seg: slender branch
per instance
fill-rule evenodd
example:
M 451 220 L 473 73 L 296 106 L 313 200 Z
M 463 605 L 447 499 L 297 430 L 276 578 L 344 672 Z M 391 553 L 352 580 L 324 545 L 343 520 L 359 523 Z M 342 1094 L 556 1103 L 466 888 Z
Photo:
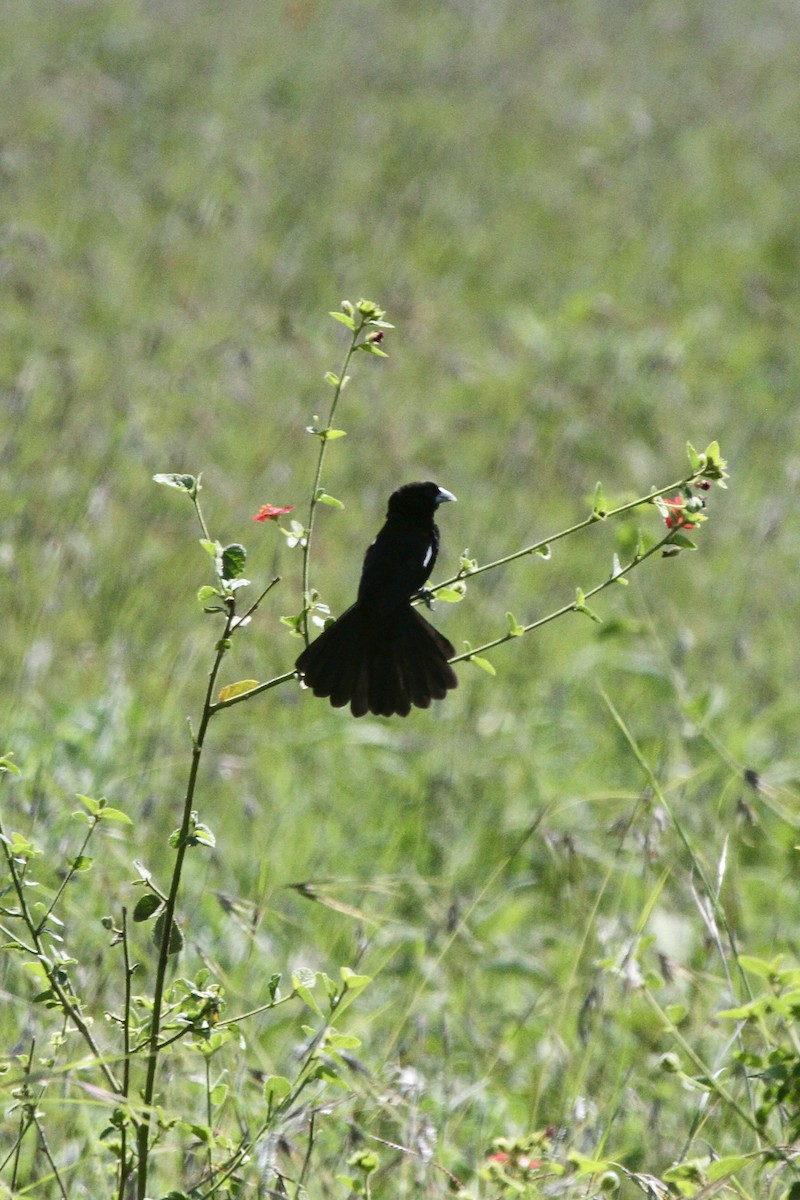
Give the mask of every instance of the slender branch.
M 691 483 L 698 477 L 696 473 L 685 477 L 645 496 L 606 511 L 601 515 L 593 511 L 589 516 L 552 536 L 547 537 L 520 550 L 469 570 L 461 570 L 456 574 L 428 588 L 429 592 L 434 593 L 453 584 L 505 565 L 526 556 L 541 552 L 554 543 L 583 529 L 633 510 L 671 492 L 678 491 Z
M 448 661 L 452 663 L 469 660 L 473 657 L 541 627 L 570 612 L 579 611 L 582 602 L 577 599 L 545 616 L 521 627 L 516 632 L 509 632 L 493 640 L 455 656 Z M 590 599 L 629 574 L 633 569 L 660 550 L 671 541 L 674 531 L 670 531 L 650 548 L 642 553 L 637 555 L 623 568 L 584 594 L 583 601 Z
M 235 597 L 231 596 L 226 601 L 228 612 L 224 631 L 218 642 L 211 669 L 198 733 L 193 742 L 191 762 L 175 861 L 170 888 L 163 911 L 163 925 L 153 995 L 153 1008 L 149 1034 L 146 1078 L 142 1096 L 144 1111 L 137 1132 L 137 1200 L 145 1200 L 147 1195 L 148 1157 L 152 1110 L 160 1048 L 161 1010 L 166 982 L 171 940 L 184 859 L 188 846 L 188 837 L 200 760 L 209 723 L 214 711 L 212 699 L 222 660 L 228 648 L 228 640 L 235 617 Z
M 298 677 L 298 673 L 294 669 L 280 675 L 247 691 L 211 705 L 210 715 L 214 716 L 220 711 L 247 700 L 251 699 L 255 696 Z
M 697 477 L 694 473 L 642 497 L 607 511 L 601 516 L 593 512 L 590 516 L 553 535 L 513 553 L 478 567 L 471 571 L 462 571 L 427 590 L 432 593 L 534 553 L 566 537 L 592 525 L 650 503 L 656 498 L 685 487 Z M 282 674 L 247 691 L 212 706 L 212 715 L 226 708 L 253 698 L 262 693 L 298 677 L 294 670 Z M 647 551 L 635 558 L 622 570 L 587 593 L 584 598 L 588 599 L 628 574 L 634 567 L 656 552 L 669 542 L 673 531 L 667 535 Z M 480 654 L 521 635 L 510 633 L 455 657 L 450 662 L 468 661 L 474 654 Z M 572 602 L 544 618 L 523 627 L 523 632 L 527 633 L 577 608 L 577 602 Z
M 72 865 L 65 875 L 44 915 L 40 919 L 36 928 L 38 933 L 42 933 L 50 916 L 53 912 L 62 894 L 77 872 L 75 866 Z M 89 842 L 99 823 L 97 818 L 93 817 L 77 856 L 73 860 L 73 864 L 84 855 Z
M 343 364 L 335 385 L 333 397 L 324 431 L 320 432 L 320 444 L 310 502 L 308 520 L 303 548 L 302 579 L 303 605 L 303 635 L 306 646 L 309 642 L 309 625 L 308 621 L 310 585 L 310 558 L 316 510 L 319 503 L 318 497 L 328 442 L 327 432 L 332 428 L 334 417 L 339 400 L 347 381 L 347 370 L 357 346 L 357 341 L 368 319 L 361 313 L 358 323 L 352 332 L 351 340 L 344 357 Z
M 127 923 L 127 907 L 122 907 L 122 939 L 124 974 L 123 1043 L 123 1074 L 122 1085 L 125 1098 L 129 1098 L 130 1086 L 130 1065 L 131 1061 L 130 1030 L 132 993 L 131 984 L 133 969 L 130 962 Z M 118 1181 L 119 1179 L 118 1200 L 124 1200 L 130 1169 L 128 1161 L 128 1123 L 126 1119 L 120 1126 L 120 1143 Z
M 281 580 L 281 576 L 275 576 L 241 617 L 237 618 L 233 628 L 239 628 L 252 616 L 266 596 Z

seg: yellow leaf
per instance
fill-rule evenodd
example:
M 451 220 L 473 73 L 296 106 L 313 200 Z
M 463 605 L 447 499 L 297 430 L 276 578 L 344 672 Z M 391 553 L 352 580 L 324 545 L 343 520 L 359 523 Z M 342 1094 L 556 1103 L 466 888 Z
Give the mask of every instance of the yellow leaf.
M 246 679 L 230 684 L 221 689 L 218 698 L 218 703 L 222 703 L 232 698 L 247 692 L 258 686 L 259 680 Z

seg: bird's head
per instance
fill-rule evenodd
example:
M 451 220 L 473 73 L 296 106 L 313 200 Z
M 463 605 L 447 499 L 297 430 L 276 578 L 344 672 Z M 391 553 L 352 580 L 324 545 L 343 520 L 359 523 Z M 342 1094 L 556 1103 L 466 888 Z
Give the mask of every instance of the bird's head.
M 387 516 L 401 515 L 421 519 L 432 519 L 436 509 L 442 503 L 457 500 L 453 494 L 432 481 L 408 483 L 395 491 L 389 499 Z

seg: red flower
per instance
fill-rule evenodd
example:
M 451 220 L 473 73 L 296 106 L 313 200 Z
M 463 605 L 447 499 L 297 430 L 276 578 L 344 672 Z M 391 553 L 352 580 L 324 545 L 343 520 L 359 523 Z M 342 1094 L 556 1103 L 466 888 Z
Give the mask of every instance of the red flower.
M 511 1154 L 507 1152 L 498 1151 L 488 1156 L 487 1163 L 493 1163 L 501 1167 L 516 1169 L 521 1173 L 528 1173 L 533 1171 L 542 1165 L 541 1159 L 532 1159 L 524 1154 Z
M 282 507 L 266 504 L 261 507 L 258 513 L 253 516 L 252 520 L 263 522 L 269 520 L 275 520 L 280 516 L 290 512 L 294 510 L 295 506 L 291 505 Z
M 687 519 L 684 499 L 679 495 L 672 498 L 664 498 L 663 503 L 664 507 L 668 510 L 667 514 L 664 518 L 665 524 L 668 529 L 675 529 L 679 528 L 692 529 L 695 525 Z

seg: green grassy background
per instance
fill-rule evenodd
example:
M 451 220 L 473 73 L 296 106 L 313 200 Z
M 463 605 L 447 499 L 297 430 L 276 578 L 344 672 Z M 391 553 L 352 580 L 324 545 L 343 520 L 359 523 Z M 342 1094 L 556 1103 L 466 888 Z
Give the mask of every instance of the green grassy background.
M 599 478 L 612 502 L 647 493 L 685 472 L 685 444 L 719 439 L 732 471 L 729 492 L 713 491 L 698 553 L 650 563 L 597 604 L 603 627 L 573 616 L 492 654 L 497 678 L 463 666 L 459 691 L 432 712 L 356 722 L 288 685 L 216 721 L 198 804 L 219 845 L 192 858 L 181 912 L 189 940 L 182 971 L 215 963 L 233 1013 L 254 1006 L 273 972 L 356 964 L 377 979 L 348 1016 L 368 1073 L 354 1125 L 404 1143 L 435 1129 L 437 1158 L 482 1195 L 476 1169 L 493 1137 L 553 1124 L 569 1146 L 657 1175 L 682 1156 L 753 1149 L 757 1141 L 735 1116 L 657 1070 L 659 1055 L 676 1047 L 623 968 L 642 930 L 657 939 L 640 950 L 642 971 L 660 972 L 659 1002 L 686 1005 L 685 1039 L 744 1096 L 729 1059 L 730 1026 L 713 1015 L 747 993 L 700 916 L 691 850 L 714 880 L 724 855 L 723 904 L 739 948 L 752 955 L 797 954 L 797 559 L 800 207 L 800 18 L 793 2 L 729 0 L 392 2 L 32 2 L 2 5 L 0 127 L 0 374 L 4 413 L 0 473 L 0 585 L 3 594 L 2 749 L 14 749 L 26 777 L 3 795 L 4 825 L 30 832 L 54 859 L 70 852 L 75 791 L 105 796 L 136 818 L 135 833 L 106 836 L 94 872 L 68 893 L 64 913 L 86 990 L 115 1007 L 120 964 L 97 917 L 134 902 L 132 858 L 166 877 L 188 759 L 184 719 L 200 706 L 215 630 L 193 600 L 208 574 L 188 504 L 150 481 L 155 471 L 203 471 L 205 512 L 214 537 L 247 542 L 249 578 L 285 577 L 229 660 L 229 679 L 286 671 L 299 648 L 276 619 L 299 608 L 299 561 L 274 528 L 249 522 L 261 502 L 307 504 L 316 446 L 303 429 L 330 400 L 322 374 L 339 366 L 345 341 L 324 313 L 346 296 L 376 298 L 396 325 L 384 363 L 361 357 L 338 420 L 349 436 L 331 446 L 325 485 L 347 508 L 319 513 L 314 580 L 336 612 L 352 598 L 362 553 L 398 483 L 432 476 L 460 497 L 442 513 L 442 573 L 452 574 L 463 547 L 485 562 L 581 519 Z M 602 526 L 473 583 L 465 604 L 437 607 L 436 622 L 456 644 L 502 632 L 507 609 L 531 621 L 606 576 L 620 530 Z M 298 1012 L 248 1026 L 247 1065 L 288 1074 L 301 1036 Z M 62 1103 L 47 1112 L 67 1140 L 76 1195 L 96 1195 L 92 1118 Z M 5 966 L 2 1047 L 26 1049 L 33 1024 L 24 972 Z M 389 1155 L 384 1194 L 446 1194 L 445 1177 Z M 352 1146 L 332 1117 L 311 1194 L 347 1195 L 332 1178 Z M 673 823 L 652 793 L 603 696 L 620 712 L 669 801 Z M 254 1124 L 260 1092 L 242 1063 L 227 1069 Z M 286 885 L 303 879 L 365 919 L 306 901 Z M 173 1080 L 178 1107 L 192 1108 L 193 1075 Z M 742 768 L 761 771 L 769 789 L 747 790 Z M 180 1185 L 182 1168 L 165 1158 L 163 1187 Z

